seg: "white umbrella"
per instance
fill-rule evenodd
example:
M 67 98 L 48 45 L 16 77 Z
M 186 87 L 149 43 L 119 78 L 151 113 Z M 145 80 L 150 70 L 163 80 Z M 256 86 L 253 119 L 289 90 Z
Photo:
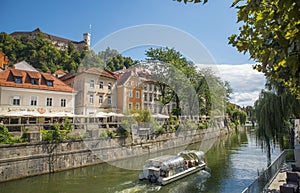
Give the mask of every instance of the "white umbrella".
M 111 112 L 107 113 L 109 116 L 122 117 L 124 117 L 124 115 L 119 113 Z
M 98 112 L 92 117 L 101 117 L 105 118 L 109 116 L 108 113 L 102 112 Z
M 170 117 L 167 115 L 161 114 L 157 113 L 159 114 L 153 114 L 152 116 L 155 118 L 161 118 L 166 119 Z
M 16 112 L 9 112 L 4 115 L 4 116 L 13 117 L 22 117 L 23 115 L 24 114 L 20 111 Z
M 54 117 L 74 117 L 74 114 L 66 112 L 58 112 L 56 113 L 52 113 L 51 116 Z

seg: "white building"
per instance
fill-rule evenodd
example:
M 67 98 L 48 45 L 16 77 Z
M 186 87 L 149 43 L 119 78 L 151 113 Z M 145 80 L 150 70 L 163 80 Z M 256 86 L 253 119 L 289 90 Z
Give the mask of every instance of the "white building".
M 10 68 L 0 72 L 0 117 L 17 117 L 13 119 L 1 119 L 10 122 L 10 124 L 18 124 L 22 123 L 22 119 L 19 117 L 32 117 L 31 123 L 36 123 L 36 117 L 52 117 L 56 116 L 61 117 L 65 115 L 74 115 L 74 108 L 76 91 L 57 78 L 48 73 L 43 73 L 39 72 L 34 69 L 30 70 L 28 67 L 26 62 L 21 62 L 23 63 L 16 66 L 20 69 Z M 42 118 L 40 121 L 43 122 Z

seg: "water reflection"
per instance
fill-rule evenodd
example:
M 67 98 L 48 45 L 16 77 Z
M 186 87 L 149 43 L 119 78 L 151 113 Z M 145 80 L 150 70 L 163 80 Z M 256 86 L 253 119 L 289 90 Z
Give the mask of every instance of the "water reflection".
M 211 145 L 210 149 L 205 155 L 207 164 L 210 169 L 210 173 L 202 171 L 162 187 L 145 182 L 140 182 L 138 179 L 139 170 L 130 170 L 122 169 L 122 166 L 130 164 L 132 168 L 141 169 L 145 162 L 148 158 L 168 154 L 175 154 L 182 149 L 173 149 L 158 153 L 116 162 L 112 165 L 106 163 L 57 173 L 49 175 L 38 176 L 4 183 L 0 183 L 0 192 L 7 193 L 35 193 L 39 192 L 48 193 L 79 193 L 83 192 L 92 193 L 125 193 L 136 192 L 134 193 L 156 192 L 165 193 L 170 192 L 174 193 L 199 192 L 207 192 L 211 193 L 220 192 L 241 192 L 244 188 L 250 184 L 257 175 L 257 170 L 266 167 L 267 163 L 266 154 L 256 144 L 255 134 L 249 131 L 241 132 L 223 137 L 215 141 L 208 140 L 202 143 L 197 143 L 189 146 L 188 149 L 197 149 Z M 276 146 L 273 151 L 273 159 L 279 154 L 279 150 Z

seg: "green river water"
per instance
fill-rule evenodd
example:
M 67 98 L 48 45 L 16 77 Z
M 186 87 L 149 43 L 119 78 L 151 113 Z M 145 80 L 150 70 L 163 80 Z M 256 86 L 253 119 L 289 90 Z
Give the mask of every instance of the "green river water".
M 260 149 L 260 146 L 256 144 L 256 138 L 253 130 L 242 131 L 217 139 L 194 144 L 187 147 L 187 149 L 208 150 L 205 154 L 206 162 L 210 171 L 201 171 L 165 186 L 159 186 L 143 181 L 138 181 L 138 175 L 141 171 L 143 164 L 150 156 L 143 156 L 111 163 L 100 164 L 66 171 L 27 178 L 4 183 L 0 183 L 0 193 L 145 193 L 149 192 L 172 193 L 187 193 L 200 192 L 217 193 L 215 192 L 227 193 L 242 192 L 257 176 L 258 170 L 266 169 L 267 162 L 266 153 Z M 168 154 L 174 154 L 182 149 L 178 148 L 158 153 L 150 157 Z M 280 153 L 279 147 L 275 147 L 272 152 L 272 158 L 275 159 Z M 123 169 L 125 168 L 136 168 L 134 169 Z

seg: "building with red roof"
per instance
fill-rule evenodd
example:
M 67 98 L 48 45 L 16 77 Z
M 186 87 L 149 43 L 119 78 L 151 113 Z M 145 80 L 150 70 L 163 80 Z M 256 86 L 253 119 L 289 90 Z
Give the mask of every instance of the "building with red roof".
M 0 117 L 14 115 L 22 114 L 18 117 L 25 114 L 35 117 L 42 116 L 40 117 L 53 116 L 56 114 L 64 114 L 62 113 L 74 114 L 74 108 L 76 91 L 62 81 L 52 75 L 53 74 L 39 72 L 34 70 L 27 70 L 17 69 L 13 67 L 0 72 Z M 18 118 L 18 123 L 21 121 Z

